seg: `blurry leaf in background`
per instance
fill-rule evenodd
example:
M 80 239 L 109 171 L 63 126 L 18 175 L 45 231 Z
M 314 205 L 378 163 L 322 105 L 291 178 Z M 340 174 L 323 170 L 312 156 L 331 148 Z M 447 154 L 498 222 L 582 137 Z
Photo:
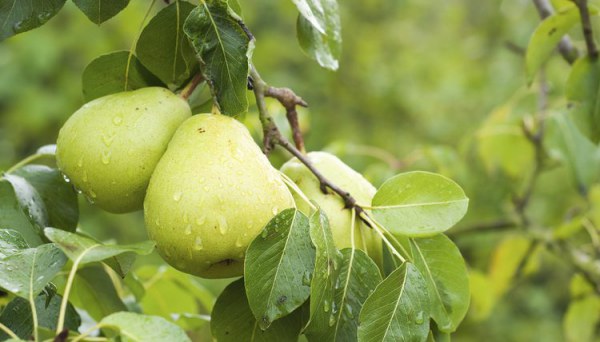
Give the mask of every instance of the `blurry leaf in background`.
M 496 302 L 497 298 L 494 292 L 493 285 L 490 278 L 484 273 L 474 270 L 469 270 L 469 279 L 471 294 L 471 302 L 469 316 L 472 319 L 476 321 L 482 321 L 488 318 L 491 314 Z
M 191 341 L 182 329 L 176 325 L 160 317 L 140 314 L 129 312 L 118 312 L 104 318 L 100 323 L 103 329 L 115 330 L 123 337 L 127 340 L 139 341 L 158 342 L 162 341 L 185 342 Z
M 565 88 L 565 95 L 568 100 L 575 103 L 570 103 L 575 107 L 572 111 L 572 119 L 583 134 L 591 138 L 593 142 L 598 142 L 598 127 L 600 127 L 600 105 L 598 105 L 598 92 L 600 89 L 600 69 L 598 61 L 591 61 L 588 57 L 584 57 L 577 60 L 570 71 Z
M 84 97 L 88 101 L 107 95 L 124 91 L 129 91 L 151 86 L 165 86 L 162 82 L 145 68 L 134 55 L 132 55 L 127 51 L 118 51 L 98 57 L 89 64 L 83 72 L 82 81 L 82 86 Z
M 34 0 L 30 1 L 10 0 L 0 0 L 0 41 L 1 41 L 13 35 L 33 29 L 44 24 L 61 10 L 66 0 Z
M 577 274 L 572 278 L 570 287 L 571 299 L 567 311 L 563 320 L 563 325 L 566 341 L 571 342 L 580 342 L 595 341 L 597 337 L 596 332 L 597 326 L 600 321 L 600 298 L 594 291 L 593 287 L 581 275 Z
M 112 0 L 108 1 L 100 0 L 72 0 L 79 8 L 90 20 L 98 25 L 111 18 L 117 14 L 127 6 L 130 0 Z
M 492 289 L 497 297 L 502 296 L 510 287 L 513 279 L 520 267 L 531 246 L 531 241 L 524 237 L 517 235 L 513 235 L 505 238 L 500 242 L 494 251 L 489 269 L 489 275 L 492 286 Z

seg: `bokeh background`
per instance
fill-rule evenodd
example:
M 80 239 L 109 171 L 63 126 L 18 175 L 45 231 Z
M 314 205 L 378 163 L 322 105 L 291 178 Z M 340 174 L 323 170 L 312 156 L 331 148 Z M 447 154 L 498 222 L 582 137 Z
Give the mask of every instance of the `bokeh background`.
M 462 229 L 510 215 L 510 201 L 526 177 L 520 168 L 508 172 L 494 168 L 482 155 L 480 131 L 490 114 L 509 107 L 511 115 L 521 117 L 536 111 L 535 86 L 527 88 L 522 51 L 540 18 L 528 0 L 483 1 L 475 0 L 432 1 L 409 0 L 345 0 L 340 2 L 343 30 L 343 51 L 338 72 L 325 71 L 303 54 L 295 40 L 296 10 L 291 1 L 254 0 L 241 2 L 244 18 L 257 39 L 254 60 L 264 79 L 272 85 L 291 87 L 311 105 L 301 113 L 308 150 L 332 150 L 349 164 L 366 175 L 376 186 L 393 174 L 412 169 L 430 170 L 450 176 L 463 186 L 471 200 L 469 213 L 451 236 L 460 247 L 473 273 L 485 273 L 502 264 L 494 261 L 496 246 L 507 238 L 506 232 L 460 233 Z M 92 23 L 69 1 L 61 12 L 43 27 L 0 42 L 0 170 L 34 152 L 41 145 L 54 143 L 61 125 L 82 104 L 81 75 L 86 65 L 98 55 L 131 48 L 150 0 L 133 0 L 127 9 L 100 27 Z M 473 288 L 478 292 L 468 316 L 455 336 L 455 341 L 563 341 L 562 318 L 568 305 L 570 270 L 557 258 L 545 256 L 530 276 L 522 275 L 507 287 L 500 298 L 486 300 L 486 286 Z M 111 216 L 81 200 L 81 229 L 101 239 L 125 243 L 146 239 L 141 213 Z M 538 182 L 530 215 L 549 225 L 561 219 L 576 195 L 562 168 L 558 167 Z M 547 67 L 551 98 L 558 101 L 569 69 L 564 61 L 554 58 Z M 196 280 L 215 294 L 226 282 Z M 258 122 L 254 108 L 243 120 L 256 131 Z M 160 263 L 156 255 L 138 260 L 137 267 Z M 523 155 L 525 159 L 531 151 L 524 149 L 504 151 L 509 155 Z M 287 157 L 279 151 L 271 158 L 276 167 Z M 269 104 L 283 124 L 283 113 L 276 103 Z M 169 291 L 164 290 L 164 301 L 169 302 Z M 158 0 L 154 12 L 165 5 Z M 573 32 L 576 44 L 580 44 L 577 32 Z

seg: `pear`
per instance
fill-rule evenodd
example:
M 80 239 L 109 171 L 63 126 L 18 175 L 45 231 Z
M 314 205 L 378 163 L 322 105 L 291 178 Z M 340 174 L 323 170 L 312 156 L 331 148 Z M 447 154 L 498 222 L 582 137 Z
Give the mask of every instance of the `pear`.
M 156 242 L 157 249 L 165 261 L 180 271 L 206 278 L 228 278 L 242 275 L 246 248 L 273 216 L 287 208 L 294 207 L 293 197 L 283 182 L 277 170 L 272 167 L 266 157 L 255 143 L 246 127 L 236 120 L 225 115 L 199 114 L 191 117 L 180 126 L 170 142 L 167 150 L 157 165 L 151 178 L 144 203 L 145 221 L 149 237 Z
M 84 105 L 69 118 L 59 132 L 56 155 L 57 165 L 67 179 L 91 201 L 104 210 L 115 213 L 122 213 L 142 209 L 146 189 L 153 171 L 167 147 L 169 141 L 177 128 L 183 121 L 191 116 L 191 111 L 186 101 L 164 88 L 152 87 L 108 95 L 94 100 Z
M 309 199 L 314 200 L 327 215 L 335 244 L 338 249 L 348 248 L 352 246 L 351 234 L 352 220 L 351 210 L 347 209 L 342 198 L 333 192 L 325 194 L 320 190 L 320 184 L 318 180 L 303 163 L 294 157 L 281 167 L 281 171 L 289 177 Z M 324 152 L 308 152 L 307 157 L 321 174 L 330 181 L 351 194 L 359 204 L 370 205 L 376 190 L 363 176 L 351 168 L 334 155 Z M 382 264 L 382 247 L 380 238 L 377 233 L 367 226 L 357 217 L 354 223 L 354 241 L 355 247 L 365 251 L 380 265 Z M 294 192 L 294 198 L 298 209 L 307 215 L 311 212 L 309 204 Z

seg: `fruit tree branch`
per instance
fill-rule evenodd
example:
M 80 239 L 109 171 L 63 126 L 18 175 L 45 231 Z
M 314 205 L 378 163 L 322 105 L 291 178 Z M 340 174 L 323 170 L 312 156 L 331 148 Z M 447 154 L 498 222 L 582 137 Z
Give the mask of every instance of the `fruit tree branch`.
M 596 60 L 598 57 L 598 51 L 594 40 L 592 26 L 588 7 L 587 0 L 573 0 L 575 4 L 578 8 L 580 13 L 581 20 L 583 33 L 585 40 L 589 58 L 592 60 Z
M 298 115 L 296 110 L 296 106 L 308 107 L 308 105 L 302 98 L 298 96 L 289 88 L 276 88 L 270 86 L 266 88 L 264 95 L 269 97 L 276 98 L 286 110 L 286 115 L 292 131 L 292 135 L 296 148 L 303 153 L 305 152 L 303 137 L 298 120 Z
M 564 35 L 560 40 L 558 46 L 558 51 L 567 62 L 571 65 L 577 59 L 579 54 L 577 50 L 573 45 L 568 35 Z M 553 14 L 554 10 L 548 0 L 532 0 L 537 10 L 539 15 L 542 20 Z

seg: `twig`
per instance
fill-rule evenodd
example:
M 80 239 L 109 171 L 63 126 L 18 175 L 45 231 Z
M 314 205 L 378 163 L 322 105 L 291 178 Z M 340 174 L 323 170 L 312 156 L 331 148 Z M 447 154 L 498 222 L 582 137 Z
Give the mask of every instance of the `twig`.
M 558 51 L 566 61 L 570 64 L 574 63 L 578 57 L 579 53 L 572 43 L 568 35 L 564 35 L 560 40 L 558 46 Z M 548 0 L 532 0 L 537 10 L 539 15 L 542 20 L 549 16 L 553 14 L 554 10 Z
M 583 33 L 585 40 L 589 58 L 593 61 L 598 58 L 598 51 L 594 40 L 592 26 L 588 7 L 587 0 L 574 0 L 574 2 L 578 8 L 580 13 L 581 20 Z
M 181 97 L 185 100 L 187 100 L 191 95 L 196 88 L 204 79 L 203 75 L 201 73 L 197 73 L 190 81 L 182 90 L 179 95 Z
M 292 135 L 296 148 L 303 153 L 305 153 L 304 143 L 302 133 L 299 125 L 298 116 L 296 109 L 296 106 L 308 107 L 308 105 L 302 98 L 298 96 L 289 88 L 276 88 L 270 86 L 266 88 L 264 95 L 270 97 L 277 99 L 286 110 L 286 115 L 292 131 Z

